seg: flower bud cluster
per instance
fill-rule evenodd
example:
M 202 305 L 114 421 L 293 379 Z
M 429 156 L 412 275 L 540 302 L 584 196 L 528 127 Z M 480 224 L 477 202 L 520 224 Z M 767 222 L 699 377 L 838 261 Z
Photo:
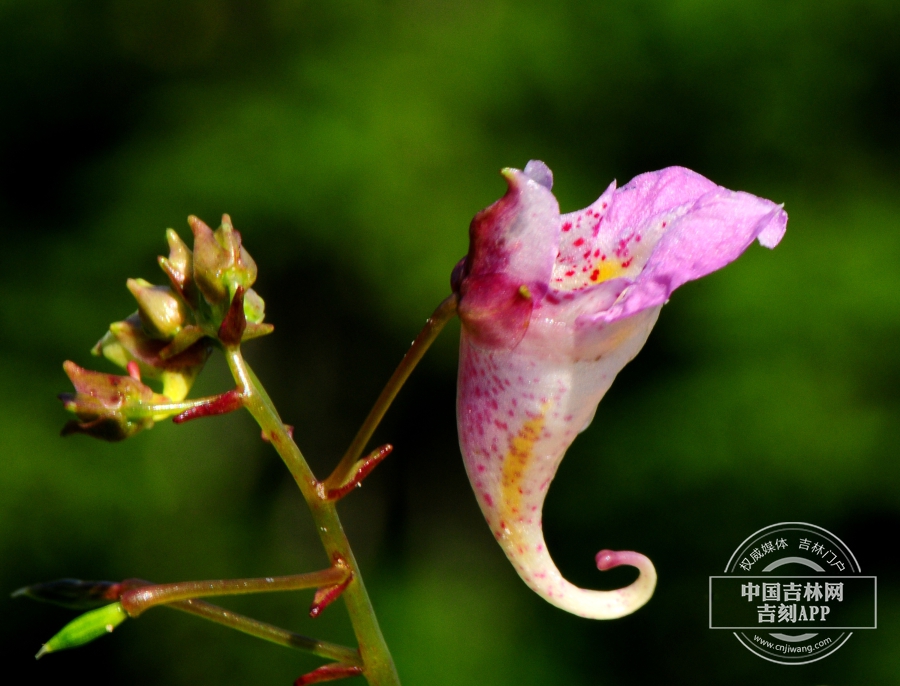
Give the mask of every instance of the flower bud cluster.
M 159 257 L 158 262 L 169 281 L 169 285 L 155 285 L 142 279 L 129 279 L 126 286 L 137 302 L 137 311 L 122 321 L 113 323 L 91 352 L 129 371 L 129 376 L 112 376 L 88 371 L 68 362 L 64 368 L 78 391 L 63 397 L 66 408 L 78 415 L 79 421 L 68 424 L 63 433 L 82 432 L 110 440 L 120 440 L 150 426 L 160 415 L 146 408 L 154 404 L 177 403 L 184 400 L 215 345 L 229 346 L 272 332 L 273 326 L 264 323 L 265 303 L 251 287 L 257 276 L 257 266 L 242 244 L 240 233 L 235 230 L 228 215 L 223 215 L 221 227 L 214 231 L 197 217 L 191 216 L 188 221 L 194 236 L 193 252 L 171 228 L 166 233 L 169 249 L 168 257 Z M 161 396 L 145 385 L 140 379 L 152 379 L 161 382 Z

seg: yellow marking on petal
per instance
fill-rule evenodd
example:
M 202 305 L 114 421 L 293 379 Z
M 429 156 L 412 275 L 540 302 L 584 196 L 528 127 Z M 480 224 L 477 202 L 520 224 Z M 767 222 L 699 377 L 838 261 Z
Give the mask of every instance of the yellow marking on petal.
M 600 283 L 608 280 L 622 276 L 626 271 L 618 261 L 610 260 L 600 261 L 595 267 L 595 270 L 599 272 L 596 283 Z M 593 277 L 591 280 L 594 281 Z
M 510 542 L 514 544 L 513 533 L 517 527 L 513 527 L 522 515 L 523 482 L 533 456 L 535 445 L 540 438 L 544 427 L 546 413 L 550 404 L 546 402 L 538 416 L 525 421 L 518 433 L 513 437 L 508 451 L 503 460 L 499 509 L 501 531 Z
M 634 261 L 632 257 L 624 264 L 616 259 L 598 259 L 590 263 L 590 267 L 582 272 L 582 268 L 570 267 L 566 265 L 558 266 L 556 273 L 563 274 L 555 283 L 558 290 L 574 290 L 599 284 L 605 281 L 624 276 L 631 276 L 635 270 L 630 268 Z M 570 275 L 566 275 L 570 271 L 575 272 Z

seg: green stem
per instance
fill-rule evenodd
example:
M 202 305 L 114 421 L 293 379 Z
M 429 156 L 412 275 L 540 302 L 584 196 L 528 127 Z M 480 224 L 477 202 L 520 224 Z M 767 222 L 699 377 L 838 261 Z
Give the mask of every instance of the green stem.
M 332 586 L 339 584 L 347 579 L 348 569 L 335 566 L 322 571 L 288 576 L 241 579 L 231 579 L 184 582 L 144 586 L 126 591 L 120 596 L 119 601 L 129 616 L 136 617 L 153 606 L 194 598 L 294 590 Z
M 293 648 L 342 663 L 362 665 L 358 651 L 348 647 L 304 636 L 200 600 L 193 599 L 175 602 L 165 606 L 173 609 L 192 614 L 222 625 L 282 646 Z
M 356 462 L 360 457 L 388 409 L 413 370 L 449 320 L 456 314 L 458 299 L 453 293 L 437 307 L 388 381 L 339 464 L 325 482 L 326 490 L 340 487 L 348 478 Z
M 241 354 L 238 346 L 225 347 L 225 355 L 246 407 L 261 427 L 263 434 L 277 450 L 291 473 L 309 507 L 323 544 L 333 562 L 342 561 L 350 571 L 351 579 L 343 595 L 358 642 L 363 671 L 371 686 L 399 686 L 399 678 L 376 618 L 357 563 L 338 517 L 334 501 L 328 500 L 327 493 L 345 483 L 378 425 L 412 371 L 450 318 L 456 314 L 458 296 L 452 295 L 439 305 L 415 340 L 389 380 L 338 466 L 325 482 L 319 483 L 299 449 L 292 439 L 266 391 Z
M 334 503 L 321 499 L 319 492 L 319 485 L 301 452 L 289 435 L 269 396 L 241 355 L 239 347 L 227 347 L 225 352 L 229 367 L 243 395 L 245 405 L 284 461 L 299 487 L 309 507 L 324 547 L 332 560 L 343 559 L 353 576 L 343 595 L 359 646 L 359 652 L 363 662 L 363 671 L 371 686 L 399 686 L 399 678 L 377 621 L 357 563 L 338 517 Z

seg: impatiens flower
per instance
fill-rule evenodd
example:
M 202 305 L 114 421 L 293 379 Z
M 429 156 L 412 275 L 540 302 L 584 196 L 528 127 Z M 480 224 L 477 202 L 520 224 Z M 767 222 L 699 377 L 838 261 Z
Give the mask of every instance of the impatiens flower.
M 650 560 L 637 552 L 600 551 L 595 562 L 601 570 L 624 564 L 638 567 L 641 576 L 628 587 L 609 592 L 581 589 L 564 580 L 548 553 L 540 526 L 545 495 L 569 444 L 590 424 L 599 402 L 620 370 L 641 350 L 662 306 L 676 287 L 715 271 L 738 257 L 755 240 L 772 249 L 784 234 L 787 216 L 780 206 L 746 193 L 730 191 L 687 169 L 675 167 L 640 175 L 618 190 L 614 182 L 594 204 L 583 210 L 562 216 L 551 190 L 553 173 L 541 162 L 531 161 L 523 170 L 503 170 L 509 188 L 505 196 L 475 217 L 471 224 L 469 253 L 454 270 L 452 285 L 458 296 L 462 326 L 457 409 L 460 442 L 465 464 L 480 506 L 493 533 L 526 584 L 552 604 L 580 616 L 603 619 L 620 617 L 641 607 L 653 593 L 657 575 Z

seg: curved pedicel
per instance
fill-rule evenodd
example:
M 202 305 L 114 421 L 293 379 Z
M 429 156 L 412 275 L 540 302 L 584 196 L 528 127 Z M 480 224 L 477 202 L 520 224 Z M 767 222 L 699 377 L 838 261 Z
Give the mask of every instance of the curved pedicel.
M 662 306 L 676 287 L 720 268 L 737 257 L 756 239 L 773 248 L 784 233 L 787 217 L 780 206 L 748 194 L 729 191 L 688 170 L 676 167 L 642 175 L 618 190 L 614 182 L 594 204 L 584 210 L 561 216 L 551 189 L 552 173 L 542 162 L 531 161 L 524 171 L 503 170 L 509 188 L 505 196 L 475 217 L 470 228 L 470 251 L 452 274 L 462 325 L 457 405 L 459 437 L 466 468 L 479 503 L 492 532 L 526 584 L 551 603 L 576 615 L 607 620 L 629 614 L 644 604 L 653 593 L 657 575 L 650 560 L 639 553 L 600 551 L 596 561 L 601 570 L 624 564 L 638 567 L 641 576 L 631 585 L 615 591 L 589 591 L 570 584 L 560 575 L 545 546 L 540 517 L 546 492 L 566 451 L 578 433 L 590 424 L 598 404 L 620 370 L 642 349 Z

